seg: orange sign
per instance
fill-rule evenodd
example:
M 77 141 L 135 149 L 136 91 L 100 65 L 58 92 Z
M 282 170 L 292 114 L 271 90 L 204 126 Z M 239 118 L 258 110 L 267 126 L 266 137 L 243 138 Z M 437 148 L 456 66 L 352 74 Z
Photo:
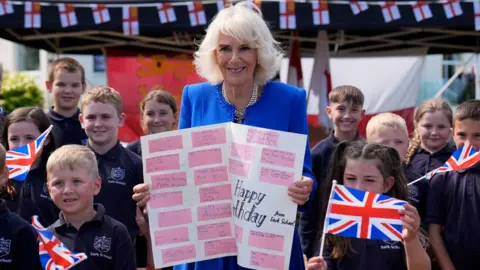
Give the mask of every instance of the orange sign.
M 187 85 L 197 83 L 203 80 L 197 75 L 190 55 L 182 54 L 135 54 L 108 50 L 106 59 L 108 84 L 121 94 L 123 102 L 123 108 L 124 112 L 127 116 L 126 123 L 119 131 L 119 139 L 123 142 L 130 142 L 136 140 L 139 136 L 143 135 L 140 125 L 140 103 L 143 98 L 150 90 L 153 86 L 159 86 L 173 95 L 176 98 L 179 109 L 183 88 Z

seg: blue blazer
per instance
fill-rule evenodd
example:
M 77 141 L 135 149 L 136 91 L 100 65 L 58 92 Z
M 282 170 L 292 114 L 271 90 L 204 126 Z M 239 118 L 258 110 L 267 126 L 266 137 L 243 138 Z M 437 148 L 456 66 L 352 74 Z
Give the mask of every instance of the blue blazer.
M 306 106 L 306 91 L 280 82 L 268 82 L 265 86 L 262 94 L 257 102 L 246 109 L 246 115 L 243 124 L 253 126 L 275 130 L 290 132 L 308 135 L 308 130 Z M 180 114 L 179 129 L 195 127 L 230 122 L 234 120 L 234 107 L 225 101 L 221 93 L 221 84 L 215 85 L 208 83 L 201 83 L 186 86 L 183 91 Z M 237 257 L 233 256 L 174 266 L 176 270 L 224 270 L 247 269 L 237 265 Z M 303 255 L 297 230 L 295 230 L 290 262 L 290 270 L 305 269 Z M 310 147 L 307 139 L 304 161 L 303 176 L 314 179 L 313 189 L 310 197 L 313 198 L 317 185 L 312 170 Z M 299 211 L 308 211 L 310 201 L 303 206 L 299 207 Z

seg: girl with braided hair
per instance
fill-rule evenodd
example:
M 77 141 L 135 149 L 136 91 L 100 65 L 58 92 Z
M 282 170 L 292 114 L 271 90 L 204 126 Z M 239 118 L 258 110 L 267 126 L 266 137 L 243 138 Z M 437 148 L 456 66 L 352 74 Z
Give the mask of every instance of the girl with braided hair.
M 356 269 L 383 270 L 387 269 L 398 270 L 431 269 L 430 260 L 422 244 L 426 237 L 419 232 L 420 228 L 420 218 L 416 208 L 407 203 L 404 210 L 400 210 L 403 225 L 402 242 L 345 238 L 338 236 L 327 235 L 325 248 L 321 257 L 314 257 L 308 261 L 307 270 L 314 270 L 339 269 L 345 270 Z M 319 198 L 321 207 L 320 220 L 324 220 L 328 204 L 329 196 L 334 179 L 341 185 L 360 190 L 387 195 L 402 200 L 408 201 L 408 194 L 407 183 L 402 170 L 402 161 L 397 151 L 393 148 L 372 143 L 367 143 L 360 141 L 342 142 L 335 150 L 327 181 L 323 182 Z M 323 226 L 321 221 L 318 239 L 320 239 Z

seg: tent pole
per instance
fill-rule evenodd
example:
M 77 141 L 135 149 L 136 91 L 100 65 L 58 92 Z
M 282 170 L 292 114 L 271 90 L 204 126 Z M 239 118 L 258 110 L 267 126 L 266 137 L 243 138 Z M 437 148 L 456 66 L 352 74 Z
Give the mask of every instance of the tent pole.
M 480 98 L 480 77 L 479 60 L 479 55 L 476 51 L 475 56 L 475 66 L 474 64 L 475 70 L 474 68 L 475 74 L 475 99 L 479 100 Z

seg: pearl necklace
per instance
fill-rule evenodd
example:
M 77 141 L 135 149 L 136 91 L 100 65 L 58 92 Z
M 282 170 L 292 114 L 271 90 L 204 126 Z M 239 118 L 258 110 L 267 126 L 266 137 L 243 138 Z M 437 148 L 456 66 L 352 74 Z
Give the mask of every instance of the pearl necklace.
M 258 84 L 254 83 L 253 92 L 252 90 L 252 95 L 246 107 L 246 108 L 245 108 L 241 110 L 235 109 L 235 122 L 239 122 L 242 123 L 245 117 L 245 112 L 247 107 L 249 107 L 256 103 L 258 96 L 258 88 L 259 88 Z M 223 82 L 222 87 L 222 95 L 226 101 L 227 103 L 232 104 L 228 98 L 225 87 L 225 85 Z

